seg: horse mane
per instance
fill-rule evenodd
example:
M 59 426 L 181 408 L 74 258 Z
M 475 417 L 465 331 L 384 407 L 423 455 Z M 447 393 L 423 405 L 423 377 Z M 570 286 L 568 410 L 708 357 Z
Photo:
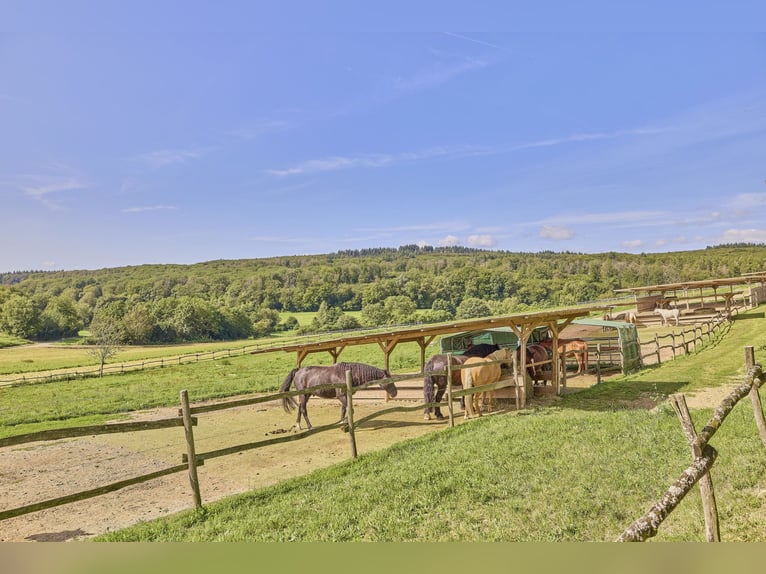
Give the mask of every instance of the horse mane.
M 336 368 L 343 373 L 350 369 L 352 376 L 352 380 L 358 384 L 386 378 L 390 376 L 386 370 L 362 363 L 350 363 L 342 362 L 336 364 Z

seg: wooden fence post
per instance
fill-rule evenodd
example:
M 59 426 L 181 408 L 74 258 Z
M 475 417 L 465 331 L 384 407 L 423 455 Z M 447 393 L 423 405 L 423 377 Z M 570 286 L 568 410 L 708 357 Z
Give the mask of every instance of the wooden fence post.
M 599 342 L 596 346 L 596 384 L 601 384 L 601 370 L 600 366 L 601 358 L 601 346 Z
M 655 342 L 656 350 L 657 364 L 661 364 L 660 347 L 658 335 L 659 334 L 655 333 Z
M 352 458 L 357 458 L 357 447 L 355 437 L 353 418 L 353 394 L 352 390 L 353 386 L 352 381 L 352 375 L 351 370 L 346 370 L 346 385 L 347 405 L 346 414 L 351 447 Z
M 766 420 L 764 416 L 763 408 L 759 393 L 760 381 L 754 378 L 752 387 L 749 393 L 753 407 L 755 420 L 762 442 L 766 447 Z M 755 365 L 754 350 L 753 346 L 745 346 L 745 359 L 748 375 Z
M 188 390 L 181 390 L 181 403 L 183 420 L 186 439 L 190 482 L 192 489 L 195 507 L 201 507 L 201 497 L 197 471 L 195 450 L 192 425 L 192 420 L 189 407 Z
M 699 485 L 704 514 L 706 538 L 707 542 L 720 542 L 720 533 L 717 509 L 711 475 L 707 473 L 699 479 Z M 693 460 L 699 459 L 702 455 L 702 450 L 697 442 L 697 434 L 683 394 L 675 394 L 670 397 L 672 405 L 680 421 L 692 453 Z
M 673 357 L 675 360 L 676 356 L 676 352 L 675 337 L 675 333 L 671 333 L 671 342 Z
M 448 352 L 447 357 L 446 375 L 447 377 L 447 397 L 448 405 L 449 421 L 449 425 L 451 428 L 454 427 L 454 411 L 452 393 L 452 354 Z

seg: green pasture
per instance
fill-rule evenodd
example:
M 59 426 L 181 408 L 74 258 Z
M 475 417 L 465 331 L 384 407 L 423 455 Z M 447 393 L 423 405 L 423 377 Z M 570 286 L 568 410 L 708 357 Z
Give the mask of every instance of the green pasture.
M 611 540 L 655 502 L 690 463 L 689 450 L 677 420 L 664 399 L 673 392 L 689 393 L 741 381 L 744 374 L 744 346 L 753 345 L 759 362 L 766 354 L 763 307 L 740 316 L 700 352 L 617 378 L 565 396 L 553 406 L 483 418 L 396 445 L 388 449 L 275 485 L 170 517 L 102 536 L 99 540 L 265 541 L 282 540 L 319 541 L 464 541 Z M 137 409 L 178 404 L 180 389 L 188 389 L 192 401 L 275 390 L 295 363 L 295 355 L 281 352 L 242 356 L 91 379 L 0 388 L 0 436 L 100 422 Z M 724 541 L 763 540 L 766 455 L 759 440 L 749 401 L 741 402 L 712 441 L 721 454 L 713 470 Z M 694 490 L 664 524 L 656 540 L 704 540 L 700 497 Z M 413 372 L 419 369 L 419 347 L 415 344 L 401 344 L 392 357 L 393 372 Z M 377 344 L 346 348 L 340 359 L 381 365 L 384 358 Z M 329 353 L 310 354 L 304 364 L 331 364 Z M 710 408 L 692 412 L 698 428 L 711 416 Z
M 644 513 L 689 464 L 689 450 L 674 414 L 668 409 L 587 412 L 569 408 L 565 402 L 560 408 L 528 412 L 523 416 L 492 416 L 421 437 L 311 474 L 168 517 L 97 537 L 101 541 L 248 541 L 400 542 L 447 541 L 475 542 L 494 541 L 612 541 L 636 518 Z M 713 471 L 724 541 L 762 541 L 763 492 L 766 459 L 747 404 L 738 407 L 714 440 L 722 455 Z M 701 501 L 695 489 L 660 528 L 658 541 L 704 541 Z M 711 413 L 694 413 L 698 425 Z
M 117 414 L 141 409 L 178 404 L 180 390 L 188 389 L 191 402 L 257 392 L 276 391 L 289 371 L 295 366 L 296 354 L 277 351 L 256 355 L 248 354 L 213 360 L 164 367 L 84 379 L 0 387 L 0 437 L 82 424 L 91 424 L 113 418 Z M 399 345 L 392 354 L 390 364 L 393 373 L 417 372 L 420 368 L 420 350 L 416 343 Z M 383 367 L 383 355 L 377 344 L 347 347 L 339 359 L 346 361 L 362 362 Z M 331 365 L 333 360 L 328 352 L 309 354 L 303 365 Z
M 397 444 L 390 448 L 268 487 L 96 538 L 108 541 L 596 541 L 613 541 L 632 521 L 645 513 L 690 464 L 690 451 L 675 415 L 665 399 L 674 392 L 688 393 L 743 380 L 745 345 L 755 346 L 757 361 L 766 353 L 763 311 L 743 314 L 703 351 L 632 374 L 621 376 L 563 398 L 553 406 L 488 417 Z M 763 529 L 766 452 L 759 438 L 749 399 L 739 402 L 711 443 L 720 453 L 712 472 L 724 541 L 764 541 Z M 660 528 L 656 541 L 704 541 L 704 523 L 698 489 L 693 490 Z M 692 412 L 698 430 L 710 417 L 713 409 L 707 408 Z

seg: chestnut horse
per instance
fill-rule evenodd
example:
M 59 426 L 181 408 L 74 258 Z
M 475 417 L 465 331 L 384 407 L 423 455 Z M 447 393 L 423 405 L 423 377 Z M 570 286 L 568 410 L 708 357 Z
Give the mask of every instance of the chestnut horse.
M 566 365 L 566 355 L 574 355 L 577 361 L 578 367 L 577 374 L 587 372 L 588 366 L 588 346 L 587 342 L 581 339 L 568 339 L 558 338 L 558 353 Z M 548 349 L 552 349 L 553 341 L 549 337 L 540 341 L 539 344 L 546 347 Z
M 460 372 L 463 388 L 467 389 L 495 383 L 501 378 L 501 361 L 512 361 L 512 350 L 507 347 L 498 350 L 483 358 L 479 357 L 469 357 L 464 363 Z M 469 418 L 475 415 L 481 416 L 481 405 L 487 393 L 488 403 L 487 412 L 491 412 L 494 399 L 494 389 L 487 391 L 474 393 L 467 398 L 464 418 Z

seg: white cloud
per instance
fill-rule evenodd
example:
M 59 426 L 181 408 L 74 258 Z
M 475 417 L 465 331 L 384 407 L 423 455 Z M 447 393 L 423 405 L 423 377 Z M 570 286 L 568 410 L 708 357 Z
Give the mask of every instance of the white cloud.
M 439 246 L 453 246 L 457 245 L 461 242 L 458 237 L 453 235 L 448 235 L 437 242 Z
M 468 245 L 472 247 L 483 248 L 488 248 L 494 246 L 496 242 L 494 238 L 490 235 L 470 235 L 467 241 Z
M 642 240 L 630 240 L 622 242 L 622 246 L 628 249 L 636 249 L 642 247 L 643 247 L 644 243 Z
M 562 226 L 543 225 L 539 231 L 539 236 L 544 239 L 561 240 L 567 240 L 574 237 L 574 232 L 569 228 Z
M 718 239 L 719 242 L 724 243 L 751 242 L 758 243 L 762 243 L 766 242 L 766 229 L 729 229 L 722 234 Z

